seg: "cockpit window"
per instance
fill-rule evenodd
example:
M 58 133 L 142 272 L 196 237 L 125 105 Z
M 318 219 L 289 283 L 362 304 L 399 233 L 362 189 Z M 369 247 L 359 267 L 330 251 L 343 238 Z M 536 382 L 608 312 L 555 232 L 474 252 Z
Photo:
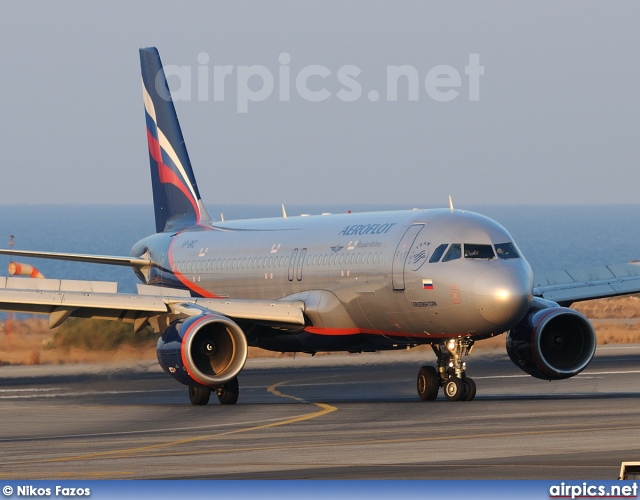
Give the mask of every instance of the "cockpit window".
M 464 243 L 464 258 L 473 259 L 493 259 L 495 256 L 493 249 L 491 245 L 475 244 L 470 244 Z
M 440 244 L 434 251 L 432 255 L 429 260 L 430 263 L 434 263 L 439 261 L 442 256 L 448 245 L 449 244 Z
M 495 244 L 496 253 L 500 259 L 506 259 L 519 258 L 520 256 L 514 244 L 510 242 L 506 243 L 500 244 Z
M 462 254 L 461 249 L 461 244 L 452 244 L 447 251 L 442 261 L 443 262 L 448 262 L 453 260 L 460 259 Z

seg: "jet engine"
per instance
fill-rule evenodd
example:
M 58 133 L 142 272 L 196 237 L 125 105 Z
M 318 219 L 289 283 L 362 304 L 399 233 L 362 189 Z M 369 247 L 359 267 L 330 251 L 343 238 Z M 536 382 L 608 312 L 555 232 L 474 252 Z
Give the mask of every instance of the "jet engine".
M 586 317 L 572 309 L 560 306 L 553 302 L 536 298 L 526 316 L 508 333 L 506 346 L 508 354 L 514 364 L 533 377 L 546 380 L 557 380 L 569 378 L 581 372 L 590 362 L 596 349 L 596 337 L 592 326 Z
M 213 387 L 219 387 L 233 378 L 241 371 L 247 359 L 248 347 L 246 338 L 241 328 L 229 318 L 216 314 L 204 314 L 173 322 L 158 340 L 157 355 L 159 363 L 163 369 L 181 383 L 191 386 L 197 385 Z

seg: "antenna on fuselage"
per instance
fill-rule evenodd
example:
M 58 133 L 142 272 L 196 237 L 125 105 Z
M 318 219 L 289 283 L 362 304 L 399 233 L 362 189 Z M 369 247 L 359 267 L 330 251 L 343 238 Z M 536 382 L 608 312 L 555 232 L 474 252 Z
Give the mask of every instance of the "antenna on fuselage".
M 449 195 L 449 207 L 451 212 L 452 212 L 453 214 L 454 208 L 451 195 Z
M 221 222 L 224 222 L 225 221 L 224 216 L 224 214 L 222 213 L 220 214 L 221 218 Z
M 282 204 L 282 215 L 284 219 L 287 219 L 287 215 L 284 204 Z

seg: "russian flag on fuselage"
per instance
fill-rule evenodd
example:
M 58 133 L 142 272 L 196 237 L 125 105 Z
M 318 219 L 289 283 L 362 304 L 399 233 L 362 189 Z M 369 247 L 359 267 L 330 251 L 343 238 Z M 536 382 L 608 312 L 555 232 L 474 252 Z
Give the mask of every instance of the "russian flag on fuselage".
M 156 231 L 174 230 L 200 223 L 205 218 L 197 186 L 177 116 L 157 49 L 152 47 L 140 50 L 143 94 L 153 193 L 156 223 Z

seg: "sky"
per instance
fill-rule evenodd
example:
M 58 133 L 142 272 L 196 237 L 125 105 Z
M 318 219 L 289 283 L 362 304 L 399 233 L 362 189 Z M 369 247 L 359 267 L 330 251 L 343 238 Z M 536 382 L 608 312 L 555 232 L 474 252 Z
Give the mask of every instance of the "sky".
M 457 206 L 485 204 L 626 204 L 639 202 L 640 170 L 640 4 L 636 2 L 422 2 L 266 1 L 226 2 L 115 1 L 105 2 L 71 1 L 44 2 L 4 0 L 0 5 L 0 156 L 0 204 L 148 204 L 152 202 L 141 90 L 138 48 L 156 45 L 167 70 L 182 128 L 202 197 L 209 208 L 221 204 L 393 204 L 410 207 L 448 205 L 449 194 Z

